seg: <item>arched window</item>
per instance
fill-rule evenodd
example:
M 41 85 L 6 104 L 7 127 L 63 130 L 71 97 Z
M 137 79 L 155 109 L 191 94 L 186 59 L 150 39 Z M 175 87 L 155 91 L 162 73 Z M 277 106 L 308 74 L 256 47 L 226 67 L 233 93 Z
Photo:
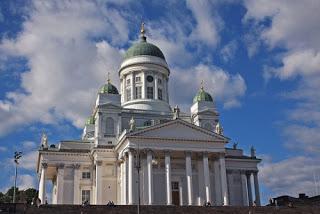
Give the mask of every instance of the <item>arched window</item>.
M 211 124 L 209 123 L 205 123 L 203 127 L 204 128 L 210 131 L 213 131 L 213 128 Z
M 107 118 L 106 119 L 106 135 L 114 135 L 114 122 L 113 118 L 109 117 Z

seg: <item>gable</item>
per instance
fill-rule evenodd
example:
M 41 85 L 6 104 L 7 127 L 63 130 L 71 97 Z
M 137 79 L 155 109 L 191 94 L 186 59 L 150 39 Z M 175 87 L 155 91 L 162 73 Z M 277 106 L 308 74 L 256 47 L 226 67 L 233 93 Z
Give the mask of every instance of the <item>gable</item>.
M 154 127 L 152 127 L 133 133 L 133 136 L 137 136 L 153 138 L 174 139 L 181 140 L 185 140 L 208 141 L 227 141 L 228 139 L 222 136 L 191 124 L 180 120 L 175 120 L 177 121 L 171 121 L 167 123 L 158 125 Z

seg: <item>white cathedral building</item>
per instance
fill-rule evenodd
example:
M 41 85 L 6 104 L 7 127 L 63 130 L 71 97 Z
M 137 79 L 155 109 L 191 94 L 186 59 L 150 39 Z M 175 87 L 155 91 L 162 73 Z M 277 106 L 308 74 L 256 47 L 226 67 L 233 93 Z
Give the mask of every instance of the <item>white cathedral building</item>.
M 230 139 L 225 136 L 219 122 L 219 115 L 212 97 L 201 87 L 194 98 L 189 113 L 180 112 L 178 107 L 172 108 L 169 103 L 169 85 L 170 70 L 162 52 L 158 47 L 148 42 L 142 26 L 140 40 L 127 50 L 119 69 L 120 91 L 109 81 L 99 89 L 92 114 L 86 122 L 81 140 L 62 141 L 57 145 L 48 145 L 47 136 L 43 136 L 37 163 L 37 172 L 39 176 L 39 197 L 43 204 L 46 200 L 46 183 L 50 180 L 52 188 L 52 204 L 80 204 L 84 201 L 98 205 L 107 204 L 108 200 L 120 205 L 135 204 L 140 203 L 146 205 L 202 205 L 208 201 L 213 205 L 240 205 L 247 206 L 255 203 L 260 206 L 259 186 L 257 174 L 258 170 L 257 166 L 261 159 L 256 158 L 253 147 L 250 156 L 245 156 L 242 150 L 237 148 L 235 143 L 232 148 L 226 148 Z

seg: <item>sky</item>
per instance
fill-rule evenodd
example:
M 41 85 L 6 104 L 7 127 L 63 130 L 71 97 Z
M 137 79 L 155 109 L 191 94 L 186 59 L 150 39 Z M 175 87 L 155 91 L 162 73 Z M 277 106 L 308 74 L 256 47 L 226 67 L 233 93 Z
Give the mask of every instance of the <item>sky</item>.
M 47 132 L 50 144 L 57 144 L 60 140 L 79 139 L 86 119 L 90 114 L 99 88 L 105 81 L 109 71 L 113 84 L 119 87 L 118 70 L 125 52 L 138 38 L 141 21 L 145 22 L 148 41 L 157 45 L 163 52 L 171 70 L 169 85 L 170 101 L 171 106 L 179 105 L 184 112 L 189 112 L 193 98 L 199 89 L 200 82 L 204 80 L 205 90 L 212 95 L 218 110 L 225 135 L 231 138 L 229 147 L 236 142 L 248 155 L 251 145 L 256 148 L 257 156 L 263 160 L 259 167 L 259 175 L 262 199 L 265 203 L 268 198 L 286 194 L 295 196 L 302 191 L 310 196 L 320 194 L 320 83 L 320 0 L 260 0 L 146 1 L 114 0 L 84 1 L 86 0 L 16 1 L 2 0 L 0 6 L 0 165 L 3 170 L 0 176 L 0 191 L 5 191 L 13 185 L 14 165 L 12 159 L 14 151 L 22 151 L 23 155 L 19 169 L 18 188 L 37 187 L 36 162 L 41 133 Z

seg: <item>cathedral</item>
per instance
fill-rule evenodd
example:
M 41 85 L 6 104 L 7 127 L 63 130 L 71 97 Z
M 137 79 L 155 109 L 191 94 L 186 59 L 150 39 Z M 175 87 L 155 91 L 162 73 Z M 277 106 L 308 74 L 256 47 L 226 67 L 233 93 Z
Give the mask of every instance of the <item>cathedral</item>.
M 39 197 L 43 204 L 46 200 L 46 187 L 50 186 L 53 190 L 47 191 L 52 194 L 50 204 L 81 204 L 85 202 L 95 205 L 103 205 L 111 201 L 119 205 L 130 205 L 134 204 L 151 205 L 202 206 L 206 203 L 216 206 L 226 205 L 249 206 L 255 204 L 260 206 L 260 200 L 257 164 L 262 160 L 257 158 L 253 146 L 249 156 L 244 155 L 243 150 L 238 148 L 236 144 L 228 148 L 230 139 L 223 134 L 223 129 L 219 121 L 219 115 L 212 97 L 203 86 L 196 92 L 189 112 L 181 112 L 178 106 L 172 107 L 169 103 L 169 85 L 170 70 L 163 53 L 157 46 L 148 42 L 142 25 L 140 35 L 140 40 L 131 46 L 126 52 L 118 71 L 120 82 L 120 89 L 116 88 L 109 79 L 98 91 L 92 113 L 86 122 L 83 130 L 82 139 L 63 141 L 58 144 L 48 145 L 47 135 L 42 136 L 37 162 L 37 171 L 39 179 Z

